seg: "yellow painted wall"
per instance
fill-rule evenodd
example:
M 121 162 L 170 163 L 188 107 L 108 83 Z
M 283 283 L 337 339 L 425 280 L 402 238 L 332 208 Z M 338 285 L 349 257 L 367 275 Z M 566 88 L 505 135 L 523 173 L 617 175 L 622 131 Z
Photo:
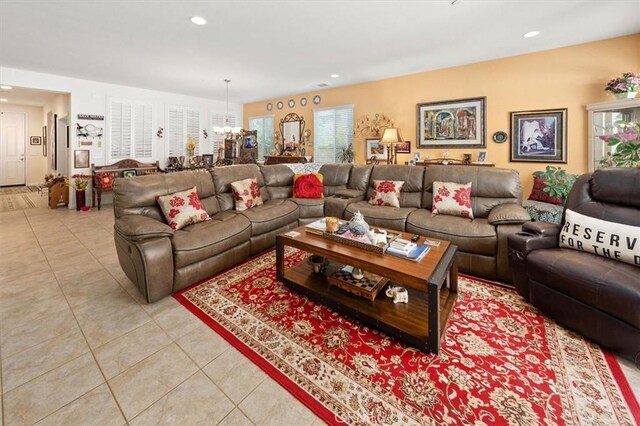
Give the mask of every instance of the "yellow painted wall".
M 612 96 L 603 91 L 606 82 L 626 71 L 640 72 L 640 34 L 540 52 L 354 85 L 322 90 L 246 104 L 244 108 L 244 127 L 248 129 L 248 118 L 255 116 L 274 115 L 276 128 L 280 119 L 292 111 L 304 117 L 307 128 L 313 129 L 313 109 L 350 104 L 354 104 L 354 117 L 356 121 L 366 115 L 372 118 L 375 113 L 389 114 L 401 130 L 404 138 L 412 142 L 412 153 L 415 152 L 416 130 L 416 103 L 487 96 L 487 161 L 495 163 L 497 167 L 513 168 L 519 171 L 523 181 L 525 198 L 530 193 L 532 182 L 531 172 L 545 168 L 544 163 L 510 163 L 509 142 L 497 144 L 490 139 L 495 131 L 502 130 L 510 134 L 510 111 L 516 111 L 561 108 L 568 108 L 568 163 L 562 166 L 572 173 L 585 173 L 588 169 L 588 137 L 586 105 L 591 103 L 612 100 Z M 354 144 L 356 163 L 363 163 L 365 159 L 364 137 L 355 137 Z M 462 153 L 472 153 L 475 161 L 478 149 L 448 149 L 451 158 L 462 158 Z M 441 157 L 444 149 L 420 149 L 421 157 L 428 155 L 432 158 Z M 405 163 L 413 154 L 399 154 L 398 163 Z M 317 93 L 323 98 L 317 107 L 311 101 Z M 299 99 L 304 96 L 308 99 L 307 107 L 300 107 Z M 294 109 L 286 106 L 289 99 L 297 101 Z M 283 110 L 276 110 L 275 105 L 279 101 L 284 103 Z M 267 102 L 275 104 L 273 111 L 266 111 Z

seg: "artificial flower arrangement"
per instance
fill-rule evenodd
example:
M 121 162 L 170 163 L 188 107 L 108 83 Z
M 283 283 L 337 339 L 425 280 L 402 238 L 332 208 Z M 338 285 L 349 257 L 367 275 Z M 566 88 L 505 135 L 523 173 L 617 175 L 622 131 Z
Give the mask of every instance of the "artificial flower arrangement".
M 605 87 L 605 91 L 615 94 L 633 92 L 638 92 L 640 88 L 640 74 L 635 73 L 631 72 L 626 72 L 621 75 L 623 76 L 610 80 Z
M 85 191 L 91 179 L 91 175 L 81 174 L 74 174 L 76 175 L 72 175 L 72 181 L 71 186 L 77 191 Z
M 44 175 L 45 185 L 45 186 L 50 188 L 51 187 L 59 183 L 61 183 L 68 184 L 66 176 L 63 176 L 59 173 L 50 173 Z
M 600 139 L 607 143 L 610 150 L 605 157 L 601 160 L 600 164 L 609 167 L 640 167 L 640 123 L 636 122 L 625 122 L 621 121 L 616 123 L 620 131 L 615 133 L 599 136 Z
M 190 137 L 186 146 L 187 155 L 190 157 L 191 157 L 194 155 L 196 147 L 196 144 L 195 139 L 194 139 Z

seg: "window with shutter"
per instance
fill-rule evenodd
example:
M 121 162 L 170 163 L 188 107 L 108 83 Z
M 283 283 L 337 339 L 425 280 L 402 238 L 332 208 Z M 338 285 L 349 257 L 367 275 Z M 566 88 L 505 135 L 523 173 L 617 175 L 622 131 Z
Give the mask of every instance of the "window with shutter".
M 224 147 L 224 143 L 225 135 L 221 134 L 217 134 L 212 131 L 214 127 L 225 127 L 225 113 L 212 111 L 210 117 L 210 132 L 213 144 L 213 151 L 214 157 L 217 161 L 217 157 L 220 147 Z M 232 127 L 236 127 L 236 122 L 237 120 L 235 114 L 229 112 L 228 117 L 228 125 Z
M 339 162 L 339 158 L 343 148 L 345 148 L 353 142 L 353 105 L 314 110 L 314 162 L 325 163 L 330 163 Z
M 200 149 L 200 110 L 194 108 L 179 106 L 169 105 L 167 119 L 167 136 L 169 151 L 169 156 L 182 156 L 187 154 L 186 147 L 191 137 L 197 143 L 193 155 L 199 155 Z
M 269 154 L 273 149 L 273 132 L 274 116 L 263 116 L 261 117 L 249 117 L 249 130 L 253 131 L 257 131 L 258 151 L 258 160 L 264 160 L 264 156 Z
M 150 160 L 153 156 L 153 147 L 152 143 L 153 139 L 152 127 L 153 117 L 153 109 L 152 105 L 119 99 L 109 99 L 109 140 L 108 138 L 110 160 L 115 160 L 133 158 L 139 160 Z

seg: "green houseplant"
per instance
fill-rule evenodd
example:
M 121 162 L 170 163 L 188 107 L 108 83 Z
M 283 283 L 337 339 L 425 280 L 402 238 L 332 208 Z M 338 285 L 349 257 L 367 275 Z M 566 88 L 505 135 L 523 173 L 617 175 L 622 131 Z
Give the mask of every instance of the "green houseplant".
M 609 151 L 605 157 L 600 161 L 600 165 L 607 167 L 640 167 L 640 123 L 636 122 L 625 122 L 621 121 L 616 123 L 619 132 L 600 136 L 598 137 L 608 144 Z
M 551 197 L 560 198 L 564 204 L 569 193 L 577 177 L 576 175 L 568 174 L 565 170 L 560 167 L 546 166 L 546 170 L 534 172 L 533 175 L 545 179 L 545 185 L 542 190 L 542 191 L 546 193 Z
M 353 162 L 354 157 L 353 146 L 351 143 L 345 147 L 343 147 L 341 152 L 339 154 L 339 160 L 344 163 L 349 163 Z

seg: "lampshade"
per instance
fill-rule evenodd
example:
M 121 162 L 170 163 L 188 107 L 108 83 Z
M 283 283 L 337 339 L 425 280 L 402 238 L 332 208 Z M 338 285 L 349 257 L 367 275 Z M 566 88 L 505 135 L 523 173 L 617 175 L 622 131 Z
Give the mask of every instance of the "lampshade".
M 404 141 L 400 133 L 399 129 L 395 128 L 387 128 L 384 132 L 379 144 L 395 144 L 404 142 Z

